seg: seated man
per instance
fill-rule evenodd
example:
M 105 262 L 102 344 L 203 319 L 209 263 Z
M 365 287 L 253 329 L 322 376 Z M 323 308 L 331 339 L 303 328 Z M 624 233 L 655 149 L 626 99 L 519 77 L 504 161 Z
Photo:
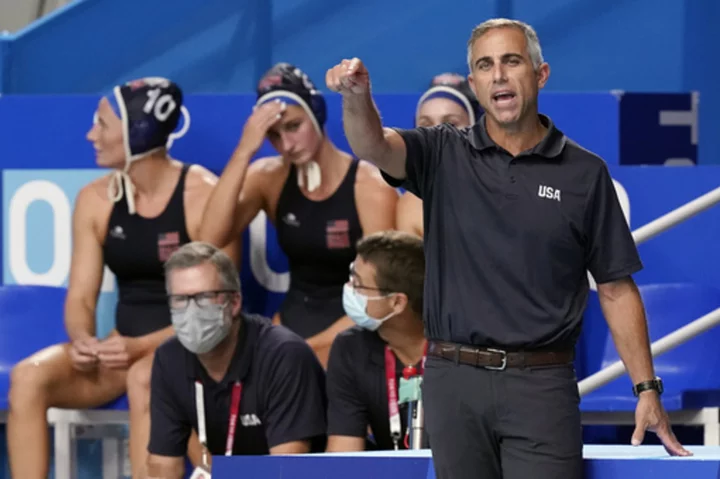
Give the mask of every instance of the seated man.
M 327 371 L 328 413 L 328 452 L 360 451 L 366 449 L 366 436 L 369 428 L 372 433 L 374 445 L 368 447 L 382 450 L 407 448 L 407 404 L 399 405 L 399 415 L 390 413 L 398 404 L 399 379 L 406 369 L 422 373 L 425 353 L 425 341 L 423 333 L 422 310 L 425 262 L 422 239 L 414 235 L 395 231 L 386 231 L 367 236 L 357 243 L 357 255 L 344 291 L 344 305 L 346 313 L 358 326 L 339 334 L 335 340 L 331 349 Z M 391 380 L 395 385 L 388 393 L 388 384 Z
M 151 386 L 151 429 L 149 446 L 148 473 L 150 477 L 181 478 L 184 472 L 183 456 L 192 430 L 196 431 L 204 448 L 203 461 L 206 467 L 208 455 L 251 455 L 304 453 L 323 450 L 325 443 L 325 418 L 324 371 L 310 347 L 298 336 L 282 326 L 273 326 L 269 319 L 248 316 L 241 312 L 240 284 L 236 267 L 225 253 L 207 243 L 191 242 L 178 249 L 166 263 L 165 270 L 172 321 L 177 335 L 158 348 L 153 364 Z

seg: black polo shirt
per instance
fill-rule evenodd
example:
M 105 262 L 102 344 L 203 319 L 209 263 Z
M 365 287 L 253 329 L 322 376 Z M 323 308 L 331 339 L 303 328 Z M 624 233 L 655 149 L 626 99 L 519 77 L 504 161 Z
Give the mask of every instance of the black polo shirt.
M 328 435 L 334 435 L 356 437 L 366 437 L 368 425 L 374 435 L 367 444 L 368 448 L 380 450 L 392 450 L 394 447 L 390 431 L 388 396 L 385 371 L 385 342 L 375 333 L 356 326 L 339 334 L 334 341 L 330 353 L 327 371 L 328 420 Z M 408 404 L 400 404 L 401 430 L 404 438 L 407 427 Z M 396 382 L 400 379 L 405 365 L 396 358 Z M 399 443 L 400 449 L 406 449 L 402 438 Z M 427 438 L 423 440 L 427 448 Z
M 428 338 L 484 346 L 504 347 L 508 349 L 561 348 L 572 347 L 577 339 L 589 290 L 586 271 L 590 271 L 599 284 L 634 274 L 642 268 L 636 247 L 618 201 L 606 164 L 601 158 L 573 142 L 554 126 L 547 116 L 539 116 L 549 131 L 537 146 L 514 157 L 494 143 L 486 133 L 484 116 L 472 127 L 461 130 L 449 125 L 398 131 L 407 146 L 406 178 L 403 182 L 383 174 L 391 185 L 405 187 L 423 199 L 426 263 L 424 314 Z
M 151 386 L 151 435 L 148 449 L 151 454 L 166 456 L 185 456 L 191 430 L 197 431 L 197 418 L 195 398 L 195 380 L 199 378 L 204 388 L 207 439 L 210 452 L 215 455 L 224 455 L 228 428 L 229 408 L 233 385 L 237 379 L 242 382 L 242 394 L 233 450 L 233 455 L 265 455 L 274 446 L 293 441 L 312 440 L 314 452 L 322 452 L 325 446 L 326 408 L 324 372 L 311 349 L 301 338 L 282 326 L 273 326 L 267 318 L 244 315 L 235 354 L 224 379 L 218 384 L 209 377 L 195 355 L 186 350 L 175 337 L 157 348 L 153 364 Z

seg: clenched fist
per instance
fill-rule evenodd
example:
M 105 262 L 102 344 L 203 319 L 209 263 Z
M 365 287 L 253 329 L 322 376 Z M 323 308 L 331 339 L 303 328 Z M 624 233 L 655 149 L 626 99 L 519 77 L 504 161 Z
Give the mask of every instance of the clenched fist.
M 356 95 L 366 93 L 369 89 L 370 84 L 368 71 L 360 59 L 354 57 L 351 61 L 346 59 L 326 72 L 326 84 L 330 90 L 346 95 Z

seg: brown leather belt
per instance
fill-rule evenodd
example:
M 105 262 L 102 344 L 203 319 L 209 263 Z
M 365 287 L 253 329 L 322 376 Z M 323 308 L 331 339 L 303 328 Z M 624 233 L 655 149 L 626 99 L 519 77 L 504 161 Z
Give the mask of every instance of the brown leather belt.
M 565 351 L 532 351 L 510 352 L 499 349 L 476 347 L 441 341 L 429 341 L 428 356 L 447 360 L 462 364 L 493 370 L 503 370 L 507 368 L 514 368 L 565 365 L 572 363 L 574 359 L 574 354 L 573 350 Z

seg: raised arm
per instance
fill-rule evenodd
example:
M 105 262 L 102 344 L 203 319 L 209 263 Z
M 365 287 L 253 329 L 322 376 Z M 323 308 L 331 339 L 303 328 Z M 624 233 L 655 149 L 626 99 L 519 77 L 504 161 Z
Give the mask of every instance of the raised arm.
M 241 139 L 212 193 L 205 208 L 199 234 L 200 240 L 211 243 L 220 248 L 225 248 L 238 237 L 263 206 L 263 196 L 256 186 L 245 181 L 250 161 L 262 144 L 269 128 L 281 117 L 283 107 L 280 103 L 272 102 L 258 107 L 248 119 L 245 125 Z
M 190 239 L 194 241 L 201 241 L 201 229 L 207 205 L 218 183 L 218 178 L 214 173 L 199 165 L 193 165 L 190 169 L 190 174 L 186 183 L 186 222 Z M 222 248 L 225 253 L 229 255 L 239 269 L 241 266 L 241 237 L 239 234 L 231 237 L 227 243 Z M 245 205 L 239 204 L 240 208 L 252 209 L 247 204 Z M 232 229 L 236 229 L 235 224 Z M 245 184 L 247 187 L 247 180 Z
M 406 159 L 406 149 L 404 141 L 398 133 L 391 129 L 383 128 L 379 113 L 370 93 L 370 83 L 369 74 L 361 60 L 355 58 L 351 60 L 344 60 L 339 64 L 329 70 L 326 75 L 326 82 L 329 88 L 343 95 L 343 118 L 345 133 L 352 150 L 357 157 L 371 162 L 390 176 L 400 180 L 406 177 L 405 165 Z

